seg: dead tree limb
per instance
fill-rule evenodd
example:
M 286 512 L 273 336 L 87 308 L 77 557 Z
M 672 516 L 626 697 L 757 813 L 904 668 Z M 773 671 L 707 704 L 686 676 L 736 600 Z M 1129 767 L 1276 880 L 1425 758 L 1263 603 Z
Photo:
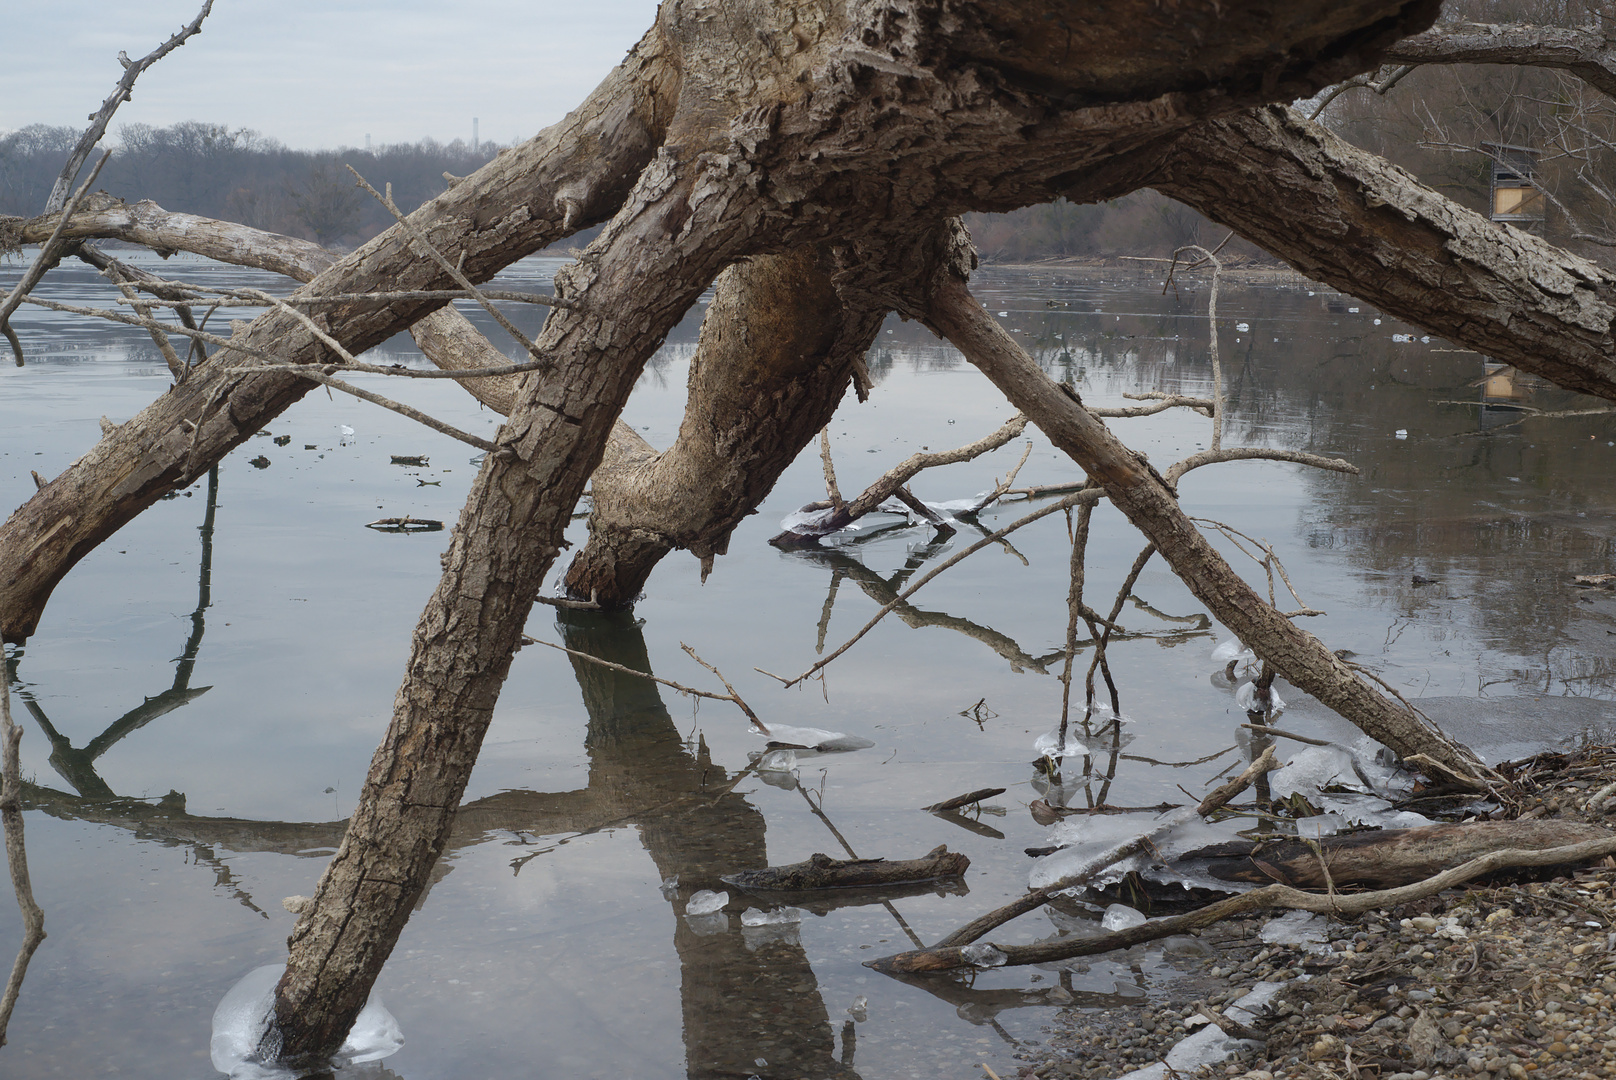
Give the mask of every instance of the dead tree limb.
M 1616 42 L 1594 27 L 1572 28 L 1530 24 L 1444 24 L 1396 42 L 1385 54 L 1385 62 L 1413 66 L 1435 64 L 1504 64 L 1556 69 L 1571 73 L 1604 94 L 1616 99 Z
M 1111 933 L 1026 946 L 994 946 L 1006 966 L 1057 962 L 1079 956 L 1096 955 L 1210 926 L 1239 914 L 1274 908 L 1285 908 L 1338 916 L 1349 916 L 1419 900 L 1484 875 L 1512 868 L 1581 864 L 1616 853 L 1616 839 L 1604 838 L 1548 849 L 1507 849 L 1494 851 L 1419 882 L 1395 888 L 1361 893 L 1314 894 L 1275 883 L 1181 915 L 1158 919 Z M 890 975 L 949 970 L 973 965 L 961 946 L 940 946 L 873 960 L 866 965 Z
M 1333 285 L 1397 317 L 1572 390 L 1616 401 L 1616 275 L 1520 230 L 1500 228 L 1484 216 L 1461 207 L 1380 158 L 1348 144 L 1295 110 L 1276 105 L 1212 121 L 1177 138 L 1161 161 L 1149 185 L 1233 229 L 1313 279 Z
M 982 308 L 960 278 L 944 273 L 930 293 L 926 320 L 949 339 L 1061 448 L 1101 484 L 1108 498 L 1150 539 L 1175 572 L 1220 621 L 1290 681 L 1402 755 L 1425 754 L 1459 781 L 1481 786 L 1497 776 L 1471 753 L 1422 722 L 1416 714 L 1385 699 L 1313 637 L 1266 603 L 1222 559 L 1184 514 L 1168 484 L 1147 462 L 1121 444 L 1104 425 L 1085 410 L 1075 392 L 1054 382 Z

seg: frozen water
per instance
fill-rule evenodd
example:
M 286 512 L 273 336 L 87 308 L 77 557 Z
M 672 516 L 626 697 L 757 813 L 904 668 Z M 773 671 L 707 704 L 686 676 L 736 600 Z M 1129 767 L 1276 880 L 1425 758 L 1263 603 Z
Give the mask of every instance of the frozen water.
M 794 744 L 822 751 L 850 751 L 876 746 L 875 742 L 867 738 L 825 729 L 792 726 L 781 724 L 770 724 L 766 738 L 773 742 Z M 764 734 L 752 728 L 752 734 Z
M 730 926 L 728 918 L 722 911 L 704 915 L 692 916 L 686 916 L 686 924 L 691 931 L 698 936 L 703 937 L 713 936 L 728 933 Z
M 789 773 L 797 768 L 797 759 L 795 750 L 772 750 L 761 755 L 757 761 L 757 770 L 762 773 Z
M 1102 915 L 1101 926 L 1108 931 L 1116 931 L 1142 925 L 1148 921 L 1146 916 L 1135 908 L 1121 904 L 1111 904 Z
M 861 1023 L 867 1020 L 868 997 L 864 995 L 858 995 L 846 1011 L 854 1020 Z
M 1202 1068 L 1223 1063 L 1240 1044 L 1215 1025 L 1210 1023 L 1176 1044 L 1165 1056 L 1165 1064 L 1158 1063 L 1124 1074 L 1119 1080 L 1164 1080 L 1170 1070 L 1176 1074 L 1188 1075 Z M 1244 996 L 1223 1010 L 1233 1019 L 1250 1024 L 1281 988 L 1281 983 L 1259 982 Z
M 1242 333 L 1249 332 L 1250 328 L 1249 323 L 1245 322 L 1238 322 L 1235 327 L 1237 331 Z
M 1298 837 L 1305 839 L 1317 839 L 1322 837 L 1336 835 L 1347 823 L 1342 816 L 1334 813 L 1325 813 L 1320 815 L 1298 818 L 1295 823 Z
M 1354 768 L 1354 755 L 1343 747 L 1332 745 L 1321 747 L 1309 746 L 1295 753 L 1286 765 L 1270 774 L 1269 785 L 1274 796 L 1281 799 L 1299 791 L 1310 799 L 1329 786 L 1342 785 L 1352 788 L 1360 788 L 1364 785 Z
M 1099 856 L 1123 843 L 1152 832 L 1166 822 L 1165 815 L 1140 813 L 1105 815 L 1082 815 L 1063 819 L 1047 831 L 1053 842 L 1063 845 L 1061 850 L 1037 859 L 1029 875 L 1029 886 L 1038 889 L 1089 870 Z M 1137 872 L 1153 881 L 1216 889 L 1223 892 L 1244 891 L 1239 885 L 1212 878 L 1198 861 L 1165 866 L 1155 855 L 1140 854 L 1118 861 L 1094 874 L 1090 880 L 1097 886 L 1115 882 L 1130 872 Z M 1216 823 L 1194 818 L 1151 840 L 1154 848 L 1164 859 L 1175 860 L 1185 853 L 1214 844 L 1235 840 L 1242 825 L 1238 818 Z
M 820 510 L 799 510 L 785 516 L 781 522 L 781 530 L 793 532 L 806 536 L 823 535 L 833 530 L 827 529 L 827 524 L 836 511 L 833 507 Z
M 749 907 L 741 916 L 742 926 L 747 927 L 794 925 L 801 922 L 808 912 L 801 908 L 785 906 L 766 911 Z
M 990 968 L 1004 966 L 1007 962 L 1009 956 L 989 943 L 977 943 L 963 947 L 960 954 L 969 963 L 980 968 Z
M 287 1080 L 299 1074 L 262 1059 L 257 1049 L 270 1025 L 275 991 L 285 966 L 277 963 L 256 968 L 235 984 L 218 1004 L 213 1017 L 209 1053 L 214 1067 L 235 1080 Z M 354 1064 L 386 1058 L 402 1047 L 403 1039 L 396 1020 L 373 994 L 360 1014 L 335 1058 L 339 1064 Z
M 1261 940 L 1269 944 L 1300 945 L 1310 952 L 1328 952 L 1327 935 L 1328 921 L 1324 916 L 1311 912 L 1295 910 L 1266 923 L 1260 933 Z
M 1038 755 L 1057 761 L 1065 757 L 1086 755 L 1096 750 L 1108 750 L 1117 745 L 1126 745 L 1135 739 L 1131 734 L 1118 737 L 1115 726 L 1131 723 L 1128 717 L 1115 715 L 1107 706 L 1097 703 L 1088 709 L 1088 733 L 1079 718 L 1068 721 L 1065 741 L 1062 743 L 1060 725 L 1056 725 L 1034 741 L 1033 749 Z
M 671 877 L 662 881 L 659 886 L 659 890 L 664 899 L 671 900 L 675 899 L 678 891 L 679 880 L 677 874 Z
M 1235 677 L 1252 677 L 1260 670 L 1260 665 L 1254 652 L 1250 649 L 1243 646 L 1237 639 L 1231 638 L 1217 645 L 1210 655 L 1215 664 L 1226 667 L 1231 661 L 1235 663 Z
M 730 900 L 729 894 L 724 891 L 701 890 L 692 895 L 686 905 L 686 916 L 701 916 L 711 914 L 721 910 Z
M 1257 703 L 1255 686 L 1253 682 L 1244 682 L 1237 689 L 1235 693 L 1235 699 L 1237 706 L 1249 713 L 1263 711 Z M 1267 716 L 1277 716 L 1287 706 L 1276 689 L 1270 686 L 1269 694 L 1271 701 Z

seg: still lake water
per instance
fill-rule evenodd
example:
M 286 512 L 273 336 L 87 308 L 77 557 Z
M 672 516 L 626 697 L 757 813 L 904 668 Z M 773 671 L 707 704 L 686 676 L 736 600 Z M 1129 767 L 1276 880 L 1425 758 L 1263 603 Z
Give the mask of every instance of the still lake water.
M 728 705 L 702 704 L 533 646 L 516 659 L 447 856 L 377 986 L 407 1040 L 397 1056 L 351 1073 L 406 1078 L 980 1076 L 979 1061 L 1005 1076 L 1065 1001 L 1096 1009 L 1151 993 L 1177 974 L 1151 949 L 1066 970 L 1016 969 L 909 984 L 870 973 L 861 962 L 928 941 L 1022 892 L 1040 829 L 1024 808 L 1042 790 L 1031 744 L 1058 719 L 1068 550 L 1062 518 L 1045 519 L 938 578 L 807 689 L 784 691 L 753 667 L 794 675 L 851 634 L 908 579 L 975 539 L 969 528 L 937 546 L 925 529 L 870 529 L 810 553 L 780 553 L 765 543 L 785 514 L 823 495 L 818 455 L 807 453 L 736 535 L 705 587 L 688 554 L 664 561 L 631 620 L 534 612 L 528 633 L 716 690 L 679 643 L 720 667 L 765 720 L 868 736 L 875 748 L 801 759 L 794 784 L 747 770 L 763 742 Z M 253 967 L 282 959 L 291 922 L 280 898 L 312 892 L 385 727 L 415 621 L 436 580 L 446 534 L 389 535 L 363 527 L 381 516 L 454 520 L 476 469 L 471 449 L 362 402 L 316 391 L 222 463 L 211 503 L 208 483 L 156 505 L 82 562 L 58 588 L 35 638 L 9 654 L 27 778 L 29 859 L 50 935 L 31 966 L 2 1059 L 4 1076 L 208 1077 L 211 1012 L 229 987 Z M 1308 627 L 1435 712 L 1495 761 L 1605 725 L 1616 690 L 1616 603 L 1571 585 L 1571 575 L 1613 570 L 1616 434 L 1609 417 L 1526 420 L 1477 408 L 1481 359 L 1317 285 L 1225 286 L 1219 324 L 1230 396 L 1227 442 L 1339 453 L 1362 466 L 1357 478 L 1271 463 L 1230 463 L 1193 472 L 1180 486 L 1188 509 L 1271 541 L 1307 602 L 1330 613 Z M 1223 635 L 1159 560 L 1148 565 L 1120 619 L 1139 636 L 1111 647 L 1130 741 L 1068 795 L 1136 806 L 1184 798 L 1245 751 L 1197 767 L 1167 768 L 1236 744 L 1243 719 L 1208 655 Z M 1056 377 L 1072 377 L 1089 402 L 1121 404 L 1124 391 L 1210 392 L 1205 282 L 1167 293 L 1144 276 L 1009 270 L 980 273 L 977 292 Z M 166 389 L 169 375 L 143 332 L 25 309 L 17 318 L 30 366 L 0 368 L 0 502 L 15 507 L 99 438 L 98 417 L 122 421 Z M 910 453 L 976 440 L 1013 414 L 988 383 L 921 327 L 891 320 L 870 359 L 879 384 L 868 405 L 849 400 L 831 427 L 842 491 L 853 492 Z M 942 843 L 972 859 L 965 889 L 814 908 L 796 929 L 741 927 L 741 898 L 718 920 L 686 920 L 685 900 L 726 873 L 845 850 L 912 858 Z M 640 382 L 626 418 L 659 448 L 676 434 L 699 311 L 676 331 Z M 1089 601 L 1103 610 L 1143 541 L 1103 504 L 1090 542 Z M 1111 423 L 1161 468 L 1208 443 L 1209 422 L 1180 413 Z M 449 383 L 355 377 L 470 430 L 492 433 L 497 419 Z M 982 459 L 918 478 L 917 494 L 938 501 L 982 491 L 1019 458 L 1025 439 Z M 1353 729 L 1286 688 L 1289 727 L 1352 742 Z M 985 785 L 1009 788 L 977 818 L 946 820 L 918 808 Z M 1036 434 L 1021 484 L 1069 482 L 1081 473 Z M 272 277 L 177 257 L 161 266 L 173 275 L 278 288 Z M 105 302 L 110 290 L 85 270 L 63 267 L 42 295 Z M 534 257 L 501 277 L 510 287 L 543 287 L 559 261 Z M 1037 912 L 995 936 L 1025 942 L 1064 931 Z M 1537 408 L 1592 407 L 1585 399 L 1543 388 L 1528 400 Z M 376 350 L 384 362 L 422 363 L 404 337 Z M 990 530 L 1026 513 L 1025 502 L 982 513 Z M 18 920 L 0 916 L 0 954 L 16 949 Z M 425 455 L 426 467 L 393 466 L 391 455 Z

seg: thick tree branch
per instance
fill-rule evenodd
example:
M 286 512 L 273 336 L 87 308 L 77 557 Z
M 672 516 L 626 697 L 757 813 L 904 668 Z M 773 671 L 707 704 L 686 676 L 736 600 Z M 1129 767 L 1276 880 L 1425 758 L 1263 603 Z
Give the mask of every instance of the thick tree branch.
M 1559 69 L 1574 75 L 1610 97 L 1616 98 L 1616 42 L 1592 27 L 1572 28 L 1525 24 L 1464 24 L 1438 26 L 1394 44 L 1385 54 L 1386 63 L 1413 65 L 1442 64 L 1509 64 Z

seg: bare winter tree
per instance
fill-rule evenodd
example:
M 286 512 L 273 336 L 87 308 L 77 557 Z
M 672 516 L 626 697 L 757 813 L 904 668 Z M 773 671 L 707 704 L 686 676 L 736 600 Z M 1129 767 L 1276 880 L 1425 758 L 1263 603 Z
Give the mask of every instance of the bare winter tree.
M 117 427 L 0 526 L 0 627 L 8 641 L 31 634 L 54 586 L 79 558 L 168 491 L 188 483 L 363 350 L 408 327 L 439 366 L 479 372 L 468 388 L 507 414 L 455 529 L 441 579 L 417 627 L 393 714 L 346 836 L 294 930 L 276 1005 L 278 1051 L 294 1063 L 326 1060 L 349 1030 L 440 855 L 531 607 L 560 548 L 569 514 L 593 474 L 598 511 L 568 586 L 611 606 L 630 603 L 663 553 L 686 547 L 707 563 L 840 401 L 882 316 L 892 309 L 925 322 L 960 348 L 1141 530 L 1213 614 L 1285 677 L 1436 776 L 1483 786 L 1487 768 L 1304 633 L 1230 568 L 1177 506 L 1175 485 L 1121 443 L 1071 390 L 1055 385 L 982 308 L 966 284 L 974 258 L 955 215 L 1066 199 L 1087 202 L 1155 186 L 1319 277 L 1434 331 L 1577 389 L 1616 401 L 1616 276 L 1535 237 L 1499 228 L 1274 102 L 1295 100 L 1370 70 L 1438 15 L 1435 0 L 1193 0 L 1166 8 L 1147 0 L 1087 4 L 873 0 L 668 0 L 641 43 L 568 119 L 499 157 L 340 262 L 317 247 L 223 223 L 98 199 L 73 212 L 0 222 L 0 248 L 108 235 L 278 269 L 308 284 L 242 329 L 142 413 Z M 555 308 L 520 374 L 443 304 L 522 256 L 601 221 L 602 234 L 556 281 Z M 672 326 L 715 280 L 678 442 L 659 455 L 615 422 L 638 373 Z

